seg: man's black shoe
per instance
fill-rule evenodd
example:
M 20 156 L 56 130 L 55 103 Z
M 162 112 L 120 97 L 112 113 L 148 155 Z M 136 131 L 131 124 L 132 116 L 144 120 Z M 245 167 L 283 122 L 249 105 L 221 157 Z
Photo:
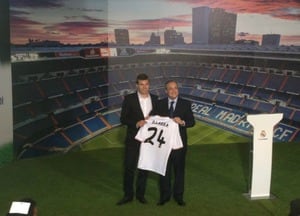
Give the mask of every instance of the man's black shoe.
M 158 206 L 162 206 L 170 200 L 160 200 L 157 204 Z
M 122 198 L 118 203 L 117 201 L 117 205 L 122 205 L 130 202 L 134 199 L 131 197 L 126 197 Z
M 147 204 L 147 200 L 143 197 L 137 197 L 137 199 L 140 203 L 145 204 Z
M 185 206 L 187 204 L 182 200 L 176 200 L 177 204 L 180 206 Z

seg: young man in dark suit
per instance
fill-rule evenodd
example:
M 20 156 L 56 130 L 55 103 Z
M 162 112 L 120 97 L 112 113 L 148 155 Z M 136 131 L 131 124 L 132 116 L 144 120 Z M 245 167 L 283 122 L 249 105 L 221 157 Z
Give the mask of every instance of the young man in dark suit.
M 160 176 L 160 199 L 157 205 L 163 205 L 170 200 L 172 195 L 178 205 L 182 206 L 186 205 L 183 199 L 184 187 L 185 163 L 185 159 L 187 148 L 187 127 L 193 127 L 195 123 L 194 117 L 191 108 L 191 104 L 189 101 L 179 97 L 179 91 L 177 81 L 171 80 L 166 82 L 165 89 L 167 97 L 163 99 L 158 101 L 157 105 L 150 114 L 153 115 L 168 116 L 171 118 L 179 125 L 179 131 L 183 144 L 183 148 L 172 150 L 168 160 L 166 175 L 164 176 Z M 171 181 L 172 171 L 174 171 L 174 180 L 173 191 L 171 188 Z
M 135 137 L 140 127 L 141 127 L 146 123 L 145 119 L 149 116 L 149 114 L 154 107 L 157 100 L 157 96 L 150 94 L 149 90 L 150 88 L 150 84 L 148 76 L 145 74 L 139 74 L 136 79 L 136 85 L 137 91 L 134 93 L 125 96 L 122 106 L 121 117 L 120 116 L 121 123 L 127 126 L 127 132 L 125 140 L 124 176 L 123 181 L 123 185 L 124 197 L 116 205 L 122 205 L 132 201 L 134 197 L 134 182 L 135 172 L 137 168 L 137 163 L 139 156 L 140 142 L 135 139 Z M 144 196 L 145 194 L 148 171 L 142 170 L 138 170 L 137 174 L 136 185 L 136 191 L 135 195 L 138 201 L 143 204 L 147 203 L 147 202 Z

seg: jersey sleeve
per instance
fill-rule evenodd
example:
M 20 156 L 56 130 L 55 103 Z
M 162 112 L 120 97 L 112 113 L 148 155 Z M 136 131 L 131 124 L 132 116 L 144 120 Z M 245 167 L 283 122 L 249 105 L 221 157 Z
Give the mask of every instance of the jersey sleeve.
M 172 149 L 179 149 L 183 147 L 183 145 L 180 135 L 179 131 L 179 127 L 177 123 L 174 122 L 174 125 L 172 130 L 174 131 L 172 138 L 172 142 L 171 140 L 172 145 Z
M 148 127 L 146 123 L 144 126 L 139 129 L 135 137 L 135 139 L 141 142 L 143 142 L 145 140 L 146 136 L 147 129 Z

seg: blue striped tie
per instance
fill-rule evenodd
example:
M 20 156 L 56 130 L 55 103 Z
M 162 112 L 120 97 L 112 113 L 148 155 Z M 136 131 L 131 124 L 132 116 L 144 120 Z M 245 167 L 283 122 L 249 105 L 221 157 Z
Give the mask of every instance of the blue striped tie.
M 174 106 L 173 108 L 174 102 L 175 101 L 171 101 L 169 111 L 169 117 L 172 118 L 173 118 Z

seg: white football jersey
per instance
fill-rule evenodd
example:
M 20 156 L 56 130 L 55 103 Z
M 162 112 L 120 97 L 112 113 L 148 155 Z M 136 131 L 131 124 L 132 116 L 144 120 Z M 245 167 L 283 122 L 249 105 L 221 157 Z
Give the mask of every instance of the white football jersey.
M 182 141 L 179 132 L 179 128 L 178 124 L 168 117 L 162 117 L 156 115 L 149 118 L 144 126 L 140 128 L 135 138 L 141 142 L 140 152 L 139 156 L 138 167 L 140 169 L 147 170 L 155 172 L 164 176 L 166 171 L 167 163 L 170 154 L 172 149 L 178 149 L 183 147 Z

